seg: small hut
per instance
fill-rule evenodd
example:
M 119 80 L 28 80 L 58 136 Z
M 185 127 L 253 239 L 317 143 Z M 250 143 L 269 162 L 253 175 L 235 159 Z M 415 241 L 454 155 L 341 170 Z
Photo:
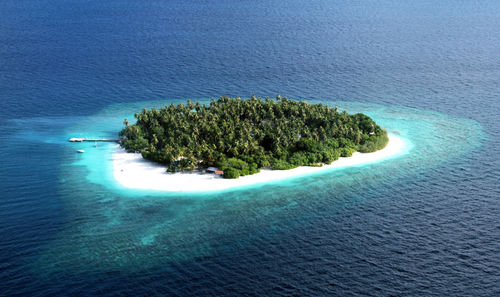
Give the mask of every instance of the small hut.
M 209 167 L 204 171 L 207 173 L 219 174 L 223 174 L 223 171 L 215 167 Z
M 216 169 L 217 170 L 219 169 L 215 167 L 208 167 L 205 171 L 208 173 L 215 173 Z

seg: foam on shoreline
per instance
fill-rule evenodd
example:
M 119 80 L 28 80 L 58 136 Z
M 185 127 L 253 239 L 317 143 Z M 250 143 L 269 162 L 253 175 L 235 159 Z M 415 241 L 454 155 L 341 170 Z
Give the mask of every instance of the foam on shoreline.
M 113 174 L 118 183 L 127 188 L 173 192 L 201 192 L 227 189 L 279 180 L 309 174 L 328 169 L 363 165 L 375 162 L 395 156 L 403 152 L 405 147 L 405 141 L 400 137 L 389 133 L 389 142 L 384 149 L 371 153 L 354 153 L 352 157 L 345 158 L 341 158 L 331 164 L 320 167 L 300 167 L 288 170 L 277 170 L 261 169 L 259 173 L 234 179 L 225 179 L 219 176 L 212 174 L 206 174 L 197 172 L 189 173 L 166 173 L 166 167 L 143 159 L 141 155 L 137 153 L 127 153 L 123 148 L 119 147 L 114 151 L 112 156 L 113 164 Z

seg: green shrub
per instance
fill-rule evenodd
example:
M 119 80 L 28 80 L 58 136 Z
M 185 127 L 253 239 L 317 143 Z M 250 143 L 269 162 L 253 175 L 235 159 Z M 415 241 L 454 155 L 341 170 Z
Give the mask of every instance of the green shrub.
M 297 165 L 294 165 L 287 162 L 283 160 L 279 159 L 274 159 L 271 164 L 272 171 L 273 170 L 285 170 L 292 169 L 298 167 Z
M 382 130 L 380 134 L 381 135 L 374 135 L 369 137 L 369 141 L 359 145 L 358 147 L 358 151 L 365 153 L 373 152 L 381 149 L 385 147 L 389 141 L 387 133 L 385 130 Z
M 223 177 L 226 178 L 231 179 L 235 179 L 239 177 L 240 175 L 240 171 L 234 168 L 227 168 L 224 172 Z
M 341 155 L 341 157 L 351 157 L 354 152 L 356 152 L 356 150 L 352 148 L 348 147 L 345 147 L 340 149 Z

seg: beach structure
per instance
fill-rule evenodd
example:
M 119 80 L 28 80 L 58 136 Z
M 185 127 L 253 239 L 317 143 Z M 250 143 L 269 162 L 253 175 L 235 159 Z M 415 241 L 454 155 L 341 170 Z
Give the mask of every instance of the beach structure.
M 221 170 L 215 167 L 208 167 L 205 171 L 208 173 L 218 174 L 222 174 L 224 173 L 223 170 Z
M 208 167 L 206 170 L 207 173 L 215 173 L 216 169 L 217 171 L 218 169 L 214 167 Z

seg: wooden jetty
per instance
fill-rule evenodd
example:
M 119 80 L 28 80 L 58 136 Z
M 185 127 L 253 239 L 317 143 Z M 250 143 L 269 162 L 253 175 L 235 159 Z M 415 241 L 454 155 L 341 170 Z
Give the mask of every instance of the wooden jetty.
M 70 138 L 69 141 L 72 142 L 120 142 L 120 140 L 118 139 L 114 139 L 96 138 L 98 139 L 90 138 Z

